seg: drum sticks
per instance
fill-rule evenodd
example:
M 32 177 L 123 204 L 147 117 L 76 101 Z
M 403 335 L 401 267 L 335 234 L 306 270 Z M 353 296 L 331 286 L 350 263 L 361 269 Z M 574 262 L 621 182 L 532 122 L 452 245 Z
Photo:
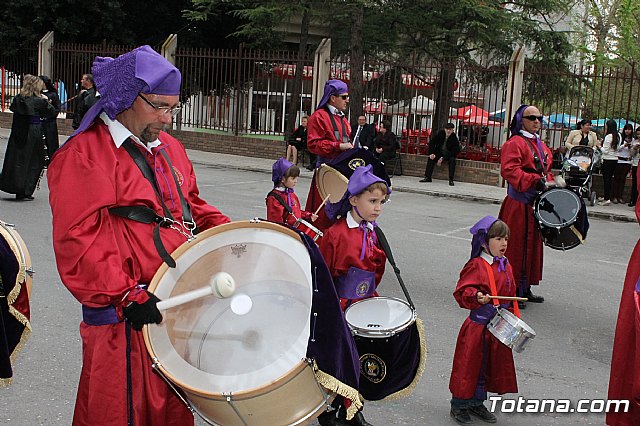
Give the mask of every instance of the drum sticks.
M 225 272 L 221 272 L 214 275 L 207 286 L 178 295 L 161 301 L 156 304 L 158 310 L 162 311 L 190 302 L 206 296 L 213 295 L 218 298 L 227 298 L 232 296 L 235 292 L 236 284 L 232 276 Z
M 317 215 L 319 212 L 329 199 L 331 195 L 332 194 L 328 194 L 326 197 L 314 213 L 314 215 Z
M 486 296 L 492 299 L 512 300 L 515 301 L 528 301 L 528 298 L 519 297 L 505 296 L 498 296 L 488 295 Z

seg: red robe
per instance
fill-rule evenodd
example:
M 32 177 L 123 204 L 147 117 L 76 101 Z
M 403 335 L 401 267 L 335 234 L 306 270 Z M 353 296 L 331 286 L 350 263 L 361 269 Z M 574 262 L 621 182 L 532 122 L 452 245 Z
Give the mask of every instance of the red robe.
M 462 399 L 470 399 L 474 397 L 482 365 L 483 351 L 483 338 L 487 344 L 487 362 L 485 374 L 487 391 L 501 394 L 518 392 L 515 368 L 511 349 L 495 338 L 485 326 L 473 321 L 468 316 L 460 329 L 456 345 L 449 388 L 453 396 Z M 481 257 L 475 257 L 467 262 L 460 274 L 456 289 L 453 295 L 462 309 L 476 309 L 481 306 L 476 300 L 476 294 L 479 290 L 486 294 L 490 294 L 489 279 L 485 265 L 486 261 Z M 494 262 L 491 266 L 495 277 L 497 294 L 508 296 L 515 296 L 515 284 L 510 261 L 505 272 L 498 272 L 499 262 Z M 509 311 L 513 312 L 513 308 L 509 307 Z
M 347 132 L 346 134 L 347 138 L 351 133 L 351 127 L 345 115 L 341 117 L 334 115 L 337 127 L 340 134 L 340 141 L 336 140 L 332 123 L 329 117 L 329 113 L 326 109 L 322 108 L 317 110 L 309 117 L 307 129 L 307 147 L 310 152 L 319 156 L 325 159 L 332 159 L 336 157 L 341 153 L 340 144 L 343 138 L 342 123 L 344 123 Z M 316 177 L 316 173 L 314 172 L 307 199 L 305 210 L 312 212 L 317 210 L 323 200 L 317 188 Z M 314 222 L 314 226 L 324 231 L 334 223 L 328 219 L 323 208 L 318 215 L 318 219 Z
M 498 217 L 509 226 L 510 230 L 509 242 L 505 256 L 509 259 L 517 284 L 525 272 L 527 284 L 537 285 L 542 278 L 543 262 L 543 242 L 541 234 L 538 229 L 531 204 L 526 204 L 516 200 L 507 195 L 503 201 Z M 534 172 L 535 166 L 533 154 L 530 147 L 536 146 L 535 139 L 528 139 L 521 136 L 512 136 L 503 146 L 501 150 L 501 176 L 520 193 L 536 187 L 542 176 Z M 551 167 L 552 151 L 542 142 L 546 158 L 547 169 L 545 175 L 547 180 L 552 180 L 553 176 L 549 171 Z M 526 263 L 523 271 L 523 255 L 526 243 Z
M 608 396 L 608 400 L 617 399 L 629 400 L 629 413 L 607 413 L 606 424 L 612 426 L 636 426 L 640 424 L 640 288 L 637 287 L 637 283 L 640 278 L 640 240 L 639 240 L 630 258 L 623 287 L 614 341 Z M 640 203 L 635 208 L 636 216 L 640 222 Z
M 293 226 L 298 218 L 301 218 L 307 221 L 311 221 L 311 213 L 306 211 L 302 211 L 299 200 L 296 194 L 294 192 L 290 193 L 292 215 L 286 211 L 284 206 L 273 196 L 266 196 L 267 220 L 274 222 L 283 223 Z M 276 189 L 272 190 L 279 195 L 286 204 L 287 202 L 287 194 L 283 191 Z
M 121 318 L 122 305 L 132 299 L 124 296 L 139 283 L 149 283 L 162 262 L 154 246 L 152 235 L 153 225 L 141 223 L 110 214 L 107 208 L 117 206 L 146 205 L 162 215 L 162 208 L 150 183 L 143 176 L 126 150 L 115 146 L 107 127 L 101 120 L 97 120 L 90 128 L 71 139 L 57 151 L 47 172 L 53 218 L 53 242 L 58 269 L 63 283 L 80 303 L 91 308 L 113 305 Z M 73 425 L 127 425 L 126 343 L 124 322 L 91 327 L 82 321 L 80 329 L 83 345 L 83 362 L 74 415 Z M 152 362 L 144 343 L 142 333 L 132 330 L 131 342 L 132 388 L 135 425 L 193 425 L 193 416 L 160 376 L 152 370 Z M 193 168 L 182 145 L 174 137 L 160 132 L 161 145 L 153 149 L 153 155 L 140 148 L 155 172 L 162 199 L 175 218 L 181 218 L 182 214 L 176 186 L 167 162 L 159 151 L 164 150 L 170 158 L 184 196 L 191 206 L 193 218 L 201 230 L 229 222 L 228 218 L 200 198 Z M 186 241 L 185 237 L 173 229 L 161 228 L 162 241 L 170 253 Z
M 375 273 L 375 286 L 377 287 L 381 281 L 385 269 L 386 255 L 377 242 L 366 250 L 364 259 L 360 259 L 362 247 L 363 231 L 359 227 L 353 228 L 348 227 L 346 217 L 343 217 L 328 229 L 325 232 L 319 246 L 322 255 L 327 265 L 333 279 L 346 275 L 351 266 Z M 340 301 L 342 309 L 345 310 L 349 300 L 341 298 Z M 379 295 L 375 291 L 374 296 Z M 370 239 L 372 234 L 369 234 Z

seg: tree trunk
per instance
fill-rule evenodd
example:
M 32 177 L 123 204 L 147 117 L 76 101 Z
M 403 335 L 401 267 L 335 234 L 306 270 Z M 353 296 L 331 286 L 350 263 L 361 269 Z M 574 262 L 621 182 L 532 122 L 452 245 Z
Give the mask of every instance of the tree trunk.
M 350 110 L 352 122 L 354 120 L 363 113 L 363 66 L 364 61 L 363 54 L 363 34 L 364 4 L 355 4 L 351 16 L 351 39 L 350 62 L 350 85 L 349 89 L 350 97 Z
M 310 19 L 307 0 L 300 3 L 304 8 L 300 31 L 300 40 L 298 52 L 298 59 L 296 63 L 296 69 L 289 106 L 286 118 L 285 135 L 290 136 L 298 125 L 297 120 L 297 113 L 299 110 L 303 71 L 305 65 L 305 61 L 307 57 L 308 37 Z
M 440 63 L 441 67 L 435 89 L 435 108 L 432 125 L 432 135 L 435 135 L 437 131 L 443 129 L 445 124 L 449 121 L 449 112 L 453 97 L 455 77 L 456 75 L 456 65 L 454 61 L 444 61 Z

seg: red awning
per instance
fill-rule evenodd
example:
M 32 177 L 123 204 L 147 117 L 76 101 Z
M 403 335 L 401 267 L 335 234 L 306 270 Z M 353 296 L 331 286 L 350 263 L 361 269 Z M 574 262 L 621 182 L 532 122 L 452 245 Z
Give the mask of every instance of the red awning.
M 281 64 L 273 67 L 273 73 L 278 76 L 284 79 L 294 79 L 296 71 L 296 65 L 292 64 Z M 303 69 L 302 80 L 313 80 L 313 66 L 304 66 Z
M 490 113 L 487 111 L 475 105 L 472 105 L 458 108 L 456 114 L 450 116 L 449 118 L 463 120 L 476 116 L 481 117 L 488 117 Z

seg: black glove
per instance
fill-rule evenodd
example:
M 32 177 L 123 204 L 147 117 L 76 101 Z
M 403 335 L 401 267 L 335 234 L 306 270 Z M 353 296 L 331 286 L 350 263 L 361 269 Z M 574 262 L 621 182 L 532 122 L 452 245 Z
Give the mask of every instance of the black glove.
M 546 182 L 545 178 L 541 178 L 537 183 L 536 186 L 536 190 L 540 191 L 544 191 L 546 188 Z
M 145 324 L 155 323 L 158 324 L 162 322 L 163 317 L 155 304 L 161 300 L 153 294 L 145 290 L 149 297 L 149 300 L 141 304 L 134 302 L 123 308 L 123 315 L 136 331 L 141 331 Z

